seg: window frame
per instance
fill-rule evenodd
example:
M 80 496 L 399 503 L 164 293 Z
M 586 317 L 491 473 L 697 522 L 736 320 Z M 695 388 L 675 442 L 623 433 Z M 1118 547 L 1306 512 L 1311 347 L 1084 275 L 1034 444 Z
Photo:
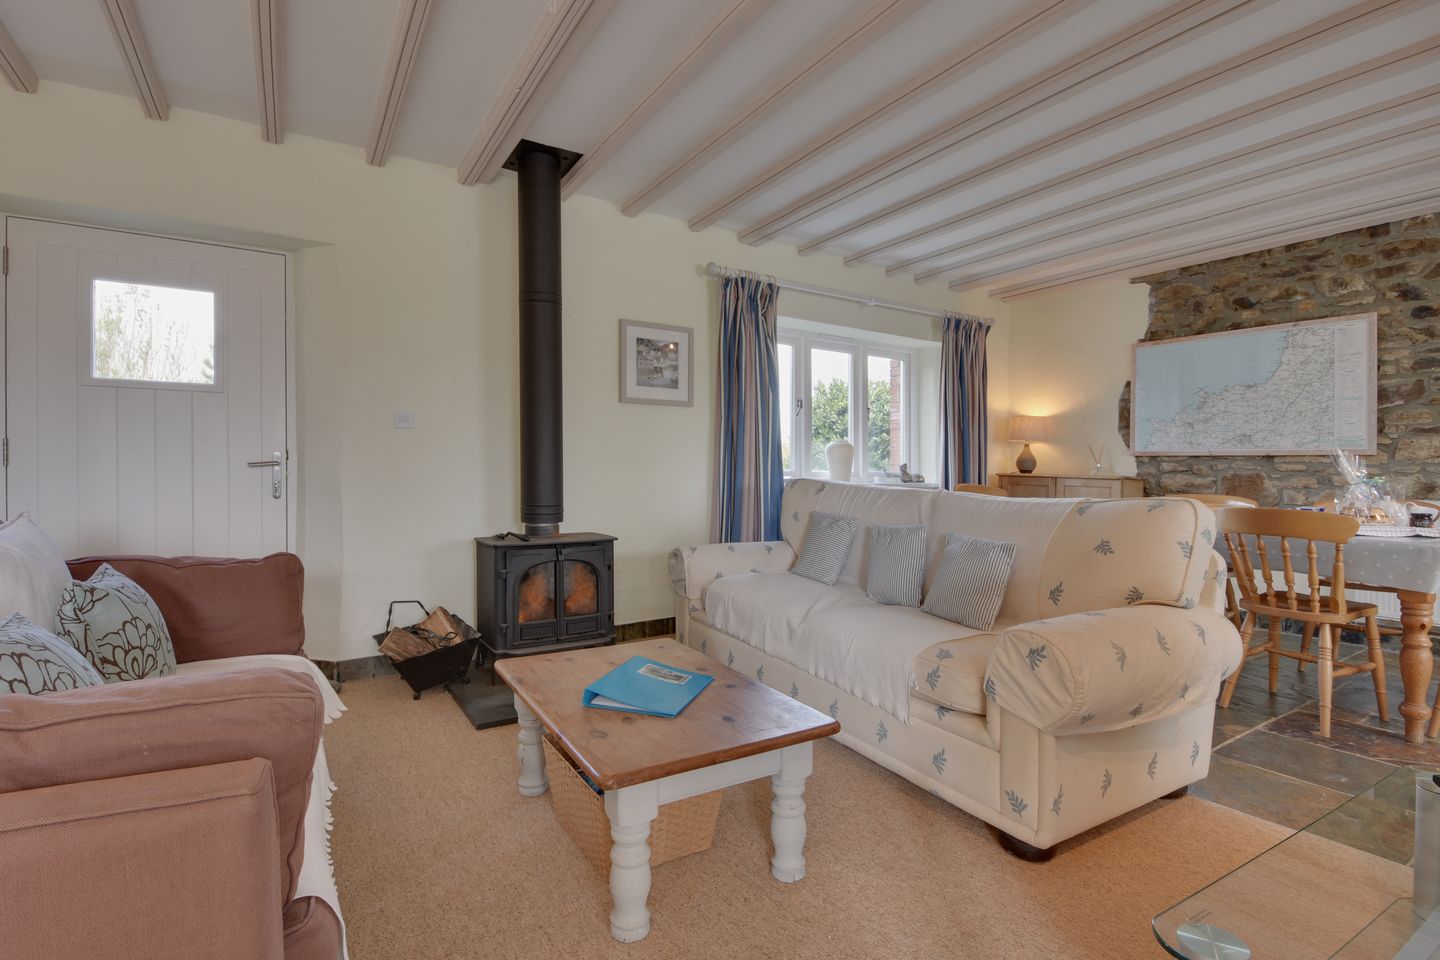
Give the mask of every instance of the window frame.
M 215 393 L 224 393 L 225 350 L 224 291 L 221 285 L 193 279 L 184 280 L 140 271 L 103 269 L 82 271 L 79 301 L 85 306 L 79 313 L 83 349 L 78 351 L 80 363 L 80 383 L 85 386 L 136 389 L 147 389 Z M 213 358 L 214 378 L 213 383 L 109 378 L 94 375 L 96 281 L 207 293 L 213 296 L 214 352 Z
M 791 377 L 793 410 L 781 412 L 791 417 L 791 467 L 783 472 L 786 478 L 829 479 L 829 470 L 811 468 L 811 350 L 816 349 L 847 353 L 851 356 L 849 422 L 847 438 L 856 448 L 857 462 L 852 471 L 852 481 L 871 483 L 887 476 L 886 472 L 870 470 L 866 453 L 868 446 L 868 361 L 872 356 L 904 363 L 902 403 L 902 463 L 915 463 L 916 421 L 914 360 L 911 352 L 881 342 L 814 332 L 794 330 L 778 334 L 777 342 L 792 347 Z

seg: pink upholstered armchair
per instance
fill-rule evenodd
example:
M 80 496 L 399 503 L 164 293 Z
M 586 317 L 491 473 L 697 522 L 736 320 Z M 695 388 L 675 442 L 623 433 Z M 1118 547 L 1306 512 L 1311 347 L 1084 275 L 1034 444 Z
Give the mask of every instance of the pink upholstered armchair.
M 0 903 L 0 953 L 14 958 L 105 957 L 120 960 L 336 960 L 342 949 L 342 924 L 323 898 L 297 895 L 316 760 L 326 711 L 315 679 L 292 669 L 246 664 L 244 669 L 111 684 L 40 696 L 0 695 Z M 146 588 L 166 616 L 180 663 L 268 654 L 299 654 L 303 645 L 303 568 L 292 554 L 254 560 L 91 558 L 70 562 L 73 575 L 84 578 L 104 559 Z

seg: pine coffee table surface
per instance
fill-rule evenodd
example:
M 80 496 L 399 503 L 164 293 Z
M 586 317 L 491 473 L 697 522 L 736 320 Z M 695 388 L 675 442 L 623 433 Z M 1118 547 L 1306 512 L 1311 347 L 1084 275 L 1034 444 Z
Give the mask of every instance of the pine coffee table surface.
M 519 727 L 519 792 L 526 797 L 540 796 L 549 789 L 541 740 L 542 727 L 602 791 L 611 827 L 611 935 L 624 943 L 643 939 L 651 930 L 647 901 L 651 880 L 649 832 L 660 805 L 766 776 L 772 781 L 772 877 L 787 884 L 804 877 L 805 804 L 803 786 L 813 767 L 812 741 L 840 732 L 836 720 L 742 675 L 673 640 L 666 639 L 503 659 L 495 667 L 514 694 Z M 583 688 L 637 654 L 715 678 L 676 718 L 665 718 L 582 706 Z

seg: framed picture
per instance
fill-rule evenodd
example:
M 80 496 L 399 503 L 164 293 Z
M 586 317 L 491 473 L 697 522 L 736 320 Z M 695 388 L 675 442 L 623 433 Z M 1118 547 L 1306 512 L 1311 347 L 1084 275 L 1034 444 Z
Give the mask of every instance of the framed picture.
M 650 324 L 621 319 L 620 332 L 620 401 L 625 402 L 693 406 L 692 376 L 693 372 L 692 329 L 662 324 Z

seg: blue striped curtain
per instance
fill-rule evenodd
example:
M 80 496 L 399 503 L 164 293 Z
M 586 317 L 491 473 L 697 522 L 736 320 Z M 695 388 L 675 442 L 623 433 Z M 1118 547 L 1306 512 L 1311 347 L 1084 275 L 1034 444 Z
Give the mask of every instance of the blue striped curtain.
M 745 273 L 720 278 L 721 321 L 718 356 L 718 469 L 712 513 L 712 541 L 717 542 L 778 540 L 780 504 L 783 484 L 780 437 L 779 382 L 777 339 L 778 285 L 756 275 Z
M 948 490 L 958 483 L 986 483 L 988 474 L 987 458 L 988 438 L 987 377 L 986 339 L 991 323 L 980 318 L 957 314 L 947 314 L 943 320 L 940 381 L 941 459 L 940 489 Z

